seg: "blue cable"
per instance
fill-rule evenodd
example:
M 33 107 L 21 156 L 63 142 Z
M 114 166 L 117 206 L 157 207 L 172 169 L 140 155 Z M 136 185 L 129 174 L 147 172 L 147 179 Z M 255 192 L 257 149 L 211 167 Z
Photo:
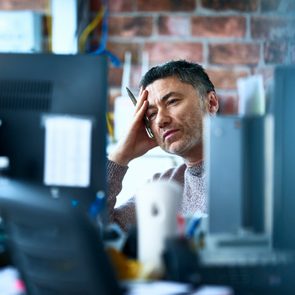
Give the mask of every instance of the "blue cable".
M 108 32 L 108 18 L 109 12 L 108 5 L 106 0 L 103 0 L 102 2 L 103 6 L 105 9 L 104 15 L 102 21 L 102 29 L 100 46 L 94 51 L 90 53 L 93 54 L 97 55 L 102 54 L 106 54 L 110 59 L 112 63 L 115 67 L 119 67 L 121 66 L 121 62 L 119 58 L 115 55 L 106 49 L 107 40 Z
M 95 200 L 92 202 L 89 208 L 89 212 L 88 212 L 91 218 L 96 219 L 96 217 L 102 213 L 106 206 L 106 198 L 104 192 L 100 191 L 98 192 L 97 192 Z
M 201 217 L 192 217 L 192 218 L 189 223 L 188 226 L 187 232 L 186 236 L 189 238 L 193 238 L 195 232 L 201 222 Z

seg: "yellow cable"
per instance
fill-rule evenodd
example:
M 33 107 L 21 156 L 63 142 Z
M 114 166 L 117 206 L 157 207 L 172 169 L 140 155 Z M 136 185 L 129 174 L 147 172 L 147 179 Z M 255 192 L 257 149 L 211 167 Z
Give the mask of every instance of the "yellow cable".
M 105 9 L 102 7 L 101 9 L 93 20 L 82 32 L 78 42 L 79 46 L 79 52 L 81 53 L 85 51 L 86 43 L 87 39 L 89 35 L 99 24 L 102 20 L 105 12 Z M 111 113 L 107 113 L 106 116 L 107 129 L 109 134 L 111 138 L 114 138 L 114 130 L 112 126 L 112 122 Z
M 103 7 L 101 9 L 96 16 L 92 21 L 83 31 L 79 39 L 79 52 L 81 52 L 81 53 L 85 51 L 86 43 L 87 39 L 89 35 L 98 25 L 101 21 L 103 17 L 105 10 Z
M 106 115 L 107 129 L 109 134 L 112 139 L 114 139 L 114 130 L 112 124 L 112 115 L 109 111 Z
M 45 15 L 45 25 L 48 32 L 47 49 L 50 52 L 52 52 L 52 15 L 51 6 L 51 2 L 52 1 L 48 0 L 46 4 Z

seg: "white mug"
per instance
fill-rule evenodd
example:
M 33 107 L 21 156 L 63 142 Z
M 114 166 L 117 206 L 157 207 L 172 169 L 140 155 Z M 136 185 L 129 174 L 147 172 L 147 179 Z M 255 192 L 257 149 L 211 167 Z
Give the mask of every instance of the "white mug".
M 177 234 L 177 214 L 180 209 L 182 198 L 182 188 L 178 183 L 169 181 L 159 181 L 147 183 L 137 193 L 135 198 L 137 219 L 138 235 L 138 257 L 144 268 L 161 273 L 163 270 L 162 259 L 162 255 L 164 248 L 166 238 L 176 236 Z

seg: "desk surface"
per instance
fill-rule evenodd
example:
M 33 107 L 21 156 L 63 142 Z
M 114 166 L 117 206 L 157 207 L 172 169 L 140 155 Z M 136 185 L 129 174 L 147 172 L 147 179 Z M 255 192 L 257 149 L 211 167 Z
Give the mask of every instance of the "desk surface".
M 228 287 L 222 286 L 206 286 L 200 287 L 196 289 L 192 289 L 189 284 L 179 283 L 167 281 L 161 281 L 141 282 L 126 282 L 121 284 L 128 289 L 126 295 L 162 295 L 181 294 L 204 295 L 232 295 L 233 293 L 232 289 Z M 22 282 L 19 278 L 19 272 L 14 268 L 9 266 L 4 268 L 0 269 L 0 295 L 25 295 L 25 288 Z

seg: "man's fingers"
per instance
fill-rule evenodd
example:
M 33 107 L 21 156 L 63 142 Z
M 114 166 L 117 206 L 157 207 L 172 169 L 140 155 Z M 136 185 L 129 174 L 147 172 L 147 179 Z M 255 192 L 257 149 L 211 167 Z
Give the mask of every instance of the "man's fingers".
M 138 108 L 135 113 L 135 119 L 136 121 L 141 120 L 143 120 L 143 116 L 145 115 L 148 105 L 148 103 L 145 99 L 141 104 L 140 108 L 138 105 Z M 139 102 L 138 103 L 139 105 Z
M 138 110 L 142 107 L 143 103 L 147 100 L 148 92 L 147 90 L 142 90 L 144 91 L 140 91 L 139 97 L 136 105 L 136 110 L 134 111 L 138 112 Z

